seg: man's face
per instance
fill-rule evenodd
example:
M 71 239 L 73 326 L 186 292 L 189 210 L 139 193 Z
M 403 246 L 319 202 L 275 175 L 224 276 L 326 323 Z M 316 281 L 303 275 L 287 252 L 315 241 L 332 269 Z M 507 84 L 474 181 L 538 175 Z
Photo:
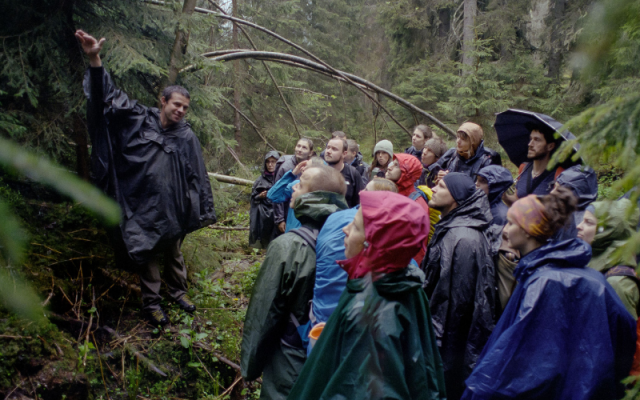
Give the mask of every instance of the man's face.
M 428 203 L 429 207 L 433 208 L 440 211 L 452 209 L 457 205 L 454 199 L 448 189 L 443 179 L 441 179 L 437 185 L 432 189 L 433 193 L 431 200 Z
M 334 165 L 344 160 L 344 158 L 347 152 L 343 150 L 343 141 L 341 140 L 331 139 L 327 144 L 325 151 L 325 161 L 330 165 Z
M 489 185 L 487 180 L 483 177 L 479 175 L 477 175 L 476 182 L 476 188 L 481 189 L 488 197 L 489 193 Z
M 402 172 L 399 166 L 398 161 L 395 160 L 389 164 L 388 168 L 385 174 L 385 178 L 390 180 L 394 182 L 396 182 L 400 179 Z
M 438 160 L 438 157 L 428 148 L 424 148 L 421 158 L 421 160 L 422 164 L 426 167 L 430 166 Z
M 533 130 L 530 135 L 530 141 L 528 145 L 528 151 L 527 155 L 528 159 L 532 160 L 536 160 L 543 159 L 549 155 L 555 146 L 555 143 L 547 143 L 543 134 L 537 130 Z
M 269 157 L 266 162 L 266 168 L 269 173 L 273 173 L 275 171 L 277 160 L 273 157 Z
M 311 150 L 307 141 L 305 140 L 299 140 L 296 145 L 295 150 L 295 155 L 299 162 L 300 161 L 301 161 L 309 159 L 310 154 Z
M 305 194 L 311 192 L 311 184 L 317 173 L 317 168 L 309 168 L 303 172 L 300 178 L 300 182 L 293 186 L 293 192 L 290 203 L 290 207 L 293 208 L 296 199 Z
M 184 117 L 190 104 L 190 100 L 184 96 L 178 93 L 172 93 L 169 99 L 167 100 L 163 97 L 161 97 L 161 111 L 164 115 L 167 121 L 168 121 L 168 125 L 172 125 L 181 121 Z
M 456 147 L 457 153 L 464 158 L 468 159 L 470 155 L 471 141 L 469 137 L 465 132 L 459 131 L 457 132 Z

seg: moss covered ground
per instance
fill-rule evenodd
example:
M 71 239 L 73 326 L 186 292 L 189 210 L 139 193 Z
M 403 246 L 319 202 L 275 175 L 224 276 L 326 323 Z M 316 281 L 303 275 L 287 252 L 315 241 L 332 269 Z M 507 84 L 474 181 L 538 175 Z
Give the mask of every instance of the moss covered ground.
M 26 261 L 22 265 L 6 266 L 12 277 L 23 279 L 38 291 L 46 310 L 46 321 L 39 323 L 21 319 L 0 307 L 0 395 L 6 399 L 248 399 L 259 396 L 259 383 L 247 384 L 241 380 L 238 370 L 242 326 L 250 292 L 261 261 L 261 254 L 247 246 L 248 231 L 203 229 L 187 236 L 182 248 L 188 270 L 189 294 L 199 309 L 191 316 L 167 301 L 163 306 L 172 320 L 171 325 L 161 330 L 142 320 L 137 275 L 114 268 L 111 250 L 102 224 L 79 206 L 38 185 L 22 180 L 3 178 L 0 182 L 0 194 L 20 218 L 29 236 Z M 238 187 L 214 188 L 220 226 L 248 227 L 248 193 Z

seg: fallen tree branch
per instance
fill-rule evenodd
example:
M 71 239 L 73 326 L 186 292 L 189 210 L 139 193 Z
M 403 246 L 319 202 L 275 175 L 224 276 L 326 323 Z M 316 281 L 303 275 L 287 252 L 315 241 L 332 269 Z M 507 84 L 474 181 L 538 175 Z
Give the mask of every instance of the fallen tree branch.
M 118 284 L 122 287 L 127 288 L 139 294 L 141 293 L 141 290 L 139 286 L 129 283 L 119 277 L 116 276 L 111 272 L 103 268 L 98 268 L 99 271 L 106 277 L 110 279 Z
M 159 368 L 152 362 L 131 345 L 124 341 L 123 344 L 123 348 L 127 350 L 132 356 L 136 357 L 138 361 L 142 363 L 145 367 L 163 377 L 167 377 L 167 374 Z M 111 328 L 107 326 L 103 326 L 102 328 L 115 338 L 122 338 L 116 331 Z
M 214 173 L 209 172 L 208 175 L 213 178 L 220 182 L 229 183 L 231 184 L 247 186 L 252 187 L 253 185 L 253 181 L 252 181 L 245 179 Z
M 219 230 L 238 231 L 243 231 L 251 229 L 248 227 L 229 227 L 225 226 L 209 225 L 208 228 L 215 230 Z

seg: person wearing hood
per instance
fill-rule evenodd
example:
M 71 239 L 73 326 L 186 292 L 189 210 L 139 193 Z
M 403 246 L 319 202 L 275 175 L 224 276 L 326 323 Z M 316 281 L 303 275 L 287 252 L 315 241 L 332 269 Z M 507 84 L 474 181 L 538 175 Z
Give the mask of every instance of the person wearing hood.
M 312 244 L 308 239 L 308 233 L 316 234 L 331 213 L 348 208 L 344 196 L 346 185 L 341 174 L 328 166 L 308 168 L 302 173 L 299 184 L 295 186 L 290 205 L 303 227 L 281 235 L 270 244 L 254 285 L 244 324 L 241 352 L 241 374 L 246 381 L 252 381 L 263 375 L 261 399 L 286 399 L 307 357 L 297 327 L 309 321 L 309 303 L 313 295 L 316 262 L 315 239 Z
M 369 180 L 371 180 L 375 177 L 385 178 L 386 171 L 390 162 L 393 160 L 393 144 L 388 140 L 382 140 L 376 144 L 373 151 L 373 161 L 369 168 L 368 172 L 369 176 Z
M 390 164 L 386 174 L 386 179 L 390 180 L 396 184 L 398 188 L 398 193 L 406 196 L 417 202 L 427 213 L 431 215 L 428 203 L 428 196 L 414 186 L 419 178 L 422 170 L 421 162 L 415 157 L 409 154 L 402 153 L 400 154 L 395 154 L 393 162 Z M 429 235 L 425 241 L 425 245 L 414 257 L 416 263 L 420 264 L 424 258 L 426 246 L 431 235 Z M 433 220 L 439 216 L 439 212 L 434 210 Z M 427 187 L 429 193 L 430 191 Z
M 463 173 L 475 180 L 477 172 L 484 167 L 492 164 L 492 152 L 485 149 L 483 138 L 484 134 L 482 128 L 477 124 L 470 122 L 465 122 L 458 128 L 457 133 L 456 148 L 449 149 L 439 160 L 428 168 L 431 173 L 437 174 L 438 180 L 450 172 L 458 172 Z
M 554 187 L 552 191 L 561 186 L 565 187 L 571 190 L 571 191 L 578 201 L 576 210 L 569 220 L 568 224 L 554 235 L 553 240 L 564 240 L 577 237 L 577 225 L 582 221 L 587 206 L 596 201 L 598 194 L 598 185 L 596 173 L 593 169 L 579 165 L 574 166 L 562 171 L 556 180 Z
M 429 312 L 429 302 L 421 289 L 424 276 L 419 269 L 408 265 L 412 255 L 423 245 L 428 231 L 429 217 L 417 204 L 404 196 L 389 192 L 366 192 L 361 193 L 361 206 L 354 219 L 344 230 L 345 260 L 338 262 L 348 275 L 347 288 L 342 294 L 338 305 L 326 324 L 288 399 L 312 400 L 317 399 L 446 399 L 442 365 L 438 351 Z
M 563 187 L 547 196 L 530 195 L 515 202 L 509 210 L 505 229 L 510 245 L 521 254 L 515 273 L 518 284 L 466 384 L 467 388 L 463 396 L 463 400 L 510 399 L 621 399 L 626 388 L 619 382 L 629 374 L 635 350 L 636 332 L 635 322 L 625 309 L 617 295 L 601 274 L 586 266 L 592 254 L 589 245 L 578 238 L 558 242 L 548 240 L 567 222 L 577 202 L 568 189 Z
M 284 155 L 280 157 L 276 164 L 275 179 L 274 184 L 278 182 L 286 173 L 293 170 L 300 162 L 308 160 L 314 155 L 314 145 L 312 140 L 308 138 L 300 138 L 296 144 L 294 155 Z M 286 229 L 286 223 L 289 207 L 288 202 L 274 204 L 274 221 L 278 229 L 279 233 L 285 233 Z
M 445 142 L 441 138 L 437 137 L 428 140 L 425 144 L 421 157 L 421 162 L 423 166 L 423 171 L 420 178 L 417 183 L 417 186 L 426 186 L 431 189 L 435 186 L 437 178 L 437 171 L 430 171 L 429 167 L 437 162 L 448 150 Z
M 480 353 L 494 326 L 496 295 L 494 266 L 488 241 L 483 232 L 490 226 L 491 217 L 487 196 L 480 190 L 476 188 L 473 180 L 465 174 L 452 172 L 446 175 L 433 190 L 433 195 L 428 207 L 441 211 L 443 218 L 437 223 L 421 267 L 426 275 L 424 288 L 429 299 L 436 336 L 443 361 L 448 399 L 459 399 L 464 389 L 464 381 L 473 368 Z
M 413 155 L 419 160 L 421 160 L 423 150 L 427 141 L 433 138 L 438 138 L 438 136 L 434 134 L 432 130 L 429 126 L 421 124 L 415 127 L 412 136 L 412 146 L 405 149 L 404 153 Z
M 271 151 L 265 155 L 262 175 L 253 184 L 250 200 L 250 222 L 249 245 L 252 247 L 266 249 L 268 245 L 277 235 L 277 229 L 274 223 L 273 208 L 273 204 L 267 197 L 268 190 L 272 187 L 275 176 L 275 167 L 280 154 L 276 151 Z
M 625 198 L 614 202 L 596 202 L 588 206 L 583 214 L 583 218 L 577 229 L 577 237 L 591 244 L 593 256 L 588 266 L 604 274 L 607 281 L 614 289 L 629 313 L 637 320 L 640 297 L 639 287 L 640 283 L 636 273 L 637 262 L 635 253 L 625 252 L 620 253 L 619 249 L 625 245 L 635 232 L 640 216 L 637 206 Z
M 491 213 L 493 218 L 491 224 L 502 227 L 507 224 L 506 217 L 508 209 L 507 205 L 503 203 L 502 198 L 503 193 L 513 185 L 513 177 L 507 168 L 495 165 L 491 165 L 481 169 L 478 173 L 476 179 L 476 187 L 482 190 L 487 195 L 489 200 Z

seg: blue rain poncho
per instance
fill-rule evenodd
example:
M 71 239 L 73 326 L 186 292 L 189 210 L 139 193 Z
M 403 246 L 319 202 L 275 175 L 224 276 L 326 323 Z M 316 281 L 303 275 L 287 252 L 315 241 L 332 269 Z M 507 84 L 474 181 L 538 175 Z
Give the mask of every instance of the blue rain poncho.
M 521 259 L 514 273 L 518 284 L 503 314 L 486 344 L 474 370 L 466 382 L 467 388 L 462 399 L 613 399 L 623 397 L 623 387 L 618 383 L 629 374 L 635 349 L 635 322 L 625 309 L 615 292 L 600 273 L 586 267 L 591 257 L 590 247 L 579 238 L 565 241 L 549 243 L 531 252 Z

